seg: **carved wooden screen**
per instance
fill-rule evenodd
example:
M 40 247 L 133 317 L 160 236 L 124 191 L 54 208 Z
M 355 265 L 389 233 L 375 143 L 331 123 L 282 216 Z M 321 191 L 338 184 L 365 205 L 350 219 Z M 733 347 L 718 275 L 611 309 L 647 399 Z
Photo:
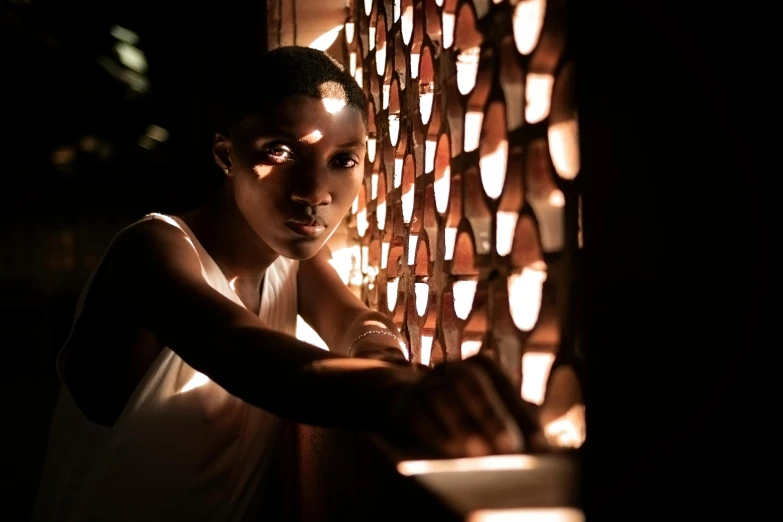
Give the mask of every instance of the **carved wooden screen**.
M 570 290 L 581 237 L 578 186 L 579 158 L 576 110 L 573 101 L 573 69 L 566 50 L 564 1 L 528 0 L 357 0 L 350 5 L 344 33 L 346 64 L 370 100 L 368 150 L 364 183 L 348 221 L 361 252 L 362 296 L 370 306 L 389 313 L 406 337 L 411 359 L 428 364 L 465 358 L 480 350 L 493 356 L 531 402 L 542 403 L 545 384 L 556 356 L 574 352 Z

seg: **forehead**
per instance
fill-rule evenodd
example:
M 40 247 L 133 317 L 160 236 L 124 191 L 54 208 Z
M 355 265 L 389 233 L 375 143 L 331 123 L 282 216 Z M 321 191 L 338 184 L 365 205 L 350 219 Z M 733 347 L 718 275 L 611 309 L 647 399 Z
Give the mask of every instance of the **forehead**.
M 316 132 L 341 142 L 364 139 L 367 133 L 361 112 L 354 107 L 334 98 L 326 98 L 320 99 L 302 95 L 291 95 L 274 101 L 270 100 L 263 103 L 259 111 L 246 117 L 241 127 L 242 133 L 251 138 L 265 136 L 290 136 L 298 139 Z

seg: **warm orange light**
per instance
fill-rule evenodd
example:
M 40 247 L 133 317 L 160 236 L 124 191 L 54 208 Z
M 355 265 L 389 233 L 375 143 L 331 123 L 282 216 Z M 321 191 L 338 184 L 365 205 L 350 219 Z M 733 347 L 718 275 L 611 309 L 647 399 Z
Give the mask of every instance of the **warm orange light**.
M 480 510 L 472 512 L 465 521 L 468 522 L 584 522 L 585 517 L 582 511 L 574 508 L 559 507 L 557 508 L 529 508 L 509 509 L 487 510 Z
M 383 41 L 378 43 L 376 50 L 376 70 L 378 75 L 382 76 L 384 72 L 386 64 L 386 45 L 385 41 Z
M 481 341 L 471 340 L 464 340 L 461 345 L 461 356 L 463 360 L 464 360 L 478 354 L 482 345 Z
M 396 147 L 399 139 L 400 123 L 399 114 L 389 114 L 388 118 L 389 126 L 389 133 L 391 144 Z
M 364 237 L 366 232 L 369 227 L 369 221 L 367 215 L 367 210 L 364 206 L 356 215 L 356 221 L 357 231 L 360 237 Z
M 416 307 L 417 313 L 421 318 L 425 314 L 429 300 L 429 284 L 421 282 L 416 282 L 414 285 L 414 290 L 416 302 Z
M 404 162 L 404 157 L 395 157 L 394 162 L 393 184 L 394 188 L 400 187 L 402 182 L 402 177 Z
M 561 122 L 550 125 L 548 130 L 549 146 L 552 161 L 556 171 L 560 177 L 569 180 L 575 179 L 580 169 L 580 160 L 578 123 L 575 117 Z
M 544 19 L 546 8 L 546 0 L 520 0 L 515 7 L 512 17 L 513 31 L 515 43 L 518 51 L 522 54 L 526 55 L 532 52 L 538 42 Z
M 389 311 L 394 311 L 396 304 L 398 296 L 398 290 L 399 280 L 395 278 L 387 281 L 387 305 Z
M 416 257 L 416 248 L 418 240 L 418 235 L 414 234 L 410 234 L 408 240 L 408 250 L 407 265 L 414 265 Z
M 379 174 L 377 173 L 372 173 L 371 176 L 371 200 L 375 200 L 378 196 L 378 190 Z
M 459 92 L 463 94 L 467 94 L 471 92 L 475 86 L 479 67 L 480 49 L 479 45 L 464 50 L 458 54 L 456 58 L 457 84 Z
M 529 73 L 527 77 L 525 88 L 526 92 L 527 104 L 525 110 L 525 118 L 530 123 L 537 123 L 544 120 L 549 114 L 553 87 L 554 83 L 554 77 L 549 74 L 545 74 Z
M 496 239 L 496 247 L 497 253 L 501 256 L 507 256 L 512 250 L 513 240 L 519 215 L 515 212 L 505 211 L 497 211 Z
M 456 244 L 457 228 L 455 227 L 446 227 L 444 232 L 445 248 L 445 254 L 444 256 L 445 260 L 452 260 Z
M 537 322 L 540 310 L 543 286 L 547 276 L 545 263 L 541 262 L 516 271 L 509 275 L 507 284 L 510 310 L 513 321 L 517 328 L 525 332 L 531 331 Z
M 402 461 L 398 463 L 397 469 L 400 474 L 407 476 L 412 476 L 435 473 L 472 472 L 485 471 L 518 470 L 533 470 L 539 467 L 537 458 L 529 455 L 494 455 L 482 457 L 451 459 Z
M 413 30 L 413 4 L 410 0 L 404 3 L 402 10 L 401 19 L 401 29 L 403 41 L 405 45 L 409 46 Z M 396 12 L 399 12 L 399 7 L 396 7 Z M 399 2 L 395 2 L 395 6 L 398 6 Z
M 429 366 L 431 359 L 432 346 L 434 340 L 433 336 L 429 335 L 422 335 L 421 340 L 421 365 Z
M 529 402 L 540 405 L 543 404 L 545 396 L 547 383 L 552 365 L 556 356 L 551 353 L 526 352 L 522 358 L 522 372 L 523 378 L 521 390 L 521 394 L 522 398 Z
M 434 169 L 436 148 L 437 142 L 433 139 L 428 139 L 425 140 L 424 150 L 425 166 L 425 173 L 431 173 Z
M 317 129 L 300 138 L 299 141 L 304 144 L 311 145 L 316 143 L 323 138 L 323 134 Z M 328 112 L 337 112 L 335 111 L 329 110 L 330 104 L 334 104 L 332 108 L 336 107 L 339 103 L 339 100 L 330 100 L 324 99 L 323 102 Z M 344 102 L 342 102 L 342 106 L 344 106 Z
M 442 17 L 442 24 L 443 46 L 446 49 L 450 48 L 453 44 L 454 38 L 456 18 L 456 14 L 444 11 Z
M 419 102 L 421 119 L 422 123 L 427 123 L 430 121 L 433 105 L 434 97 L 434 93 L 431 89 L 431 84 L 429 84 L 420 89 Z
M 466 320 L 471 311 L 477 288 L 477 281 L 473 280 L 458 280 L 453 283 L 452 288 L 453 292 L 454 308 L 455 313 L 459 319 Z
M 581 404 L 576 404 L 569 409 L 567 413 L 545 425 L 544 430 L 544 434 L 550 444 L 557 447 L 578 448 L 583 444 L 586 438 L 585 413 L 585 407 Z
M 465 152 L 470 152 L 476 150 L 479 146 L 481 130 L 483 122 L 484 114 L 481 110 L 468 110 L 465 116 L 464 139 L 464 148 Z

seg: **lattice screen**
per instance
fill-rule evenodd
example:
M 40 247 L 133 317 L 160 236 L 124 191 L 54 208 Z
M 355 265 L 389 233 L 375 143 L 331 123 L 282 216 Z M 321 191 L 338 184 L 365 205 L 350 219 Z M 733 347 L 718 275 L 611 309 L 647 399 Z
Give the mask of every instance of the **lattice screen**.
M 573 68 L 566 49 L 564 1 L 528 0 L 404 0 L 400 1 L 358 0 L 350 8 L 344 31 L 346 64 L 370 100 L 370 132 L 364 186 L 354 205 L 349 223 L 361 250 L 362 296 L 370 306 L 389 313 L 407 338 L 411 359 L 429 364 L 468 357 L 479 350 L 493 355 L 530 401 L 541 403 L 544 384 L 558 352 L 573 350 L 570 289 L 581 238 L 578 185 L 579 159 L 577 119 L 573 98 Z

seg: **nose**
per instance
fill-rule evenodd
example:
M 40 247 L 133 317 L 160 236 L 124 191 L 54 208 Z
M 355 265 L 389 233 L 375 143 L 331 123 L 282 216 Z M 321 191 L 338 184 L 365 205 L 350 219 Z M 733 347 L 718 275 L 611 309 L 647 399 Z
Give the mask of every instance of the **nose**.
M 319 169 L 313 168 L 301 173 L 297 176 L 292 189 L 291 197 L 294 202 L 311 207 L 327 205 L 332 202 L 332 197 L 329 188 L 329 173 Z

